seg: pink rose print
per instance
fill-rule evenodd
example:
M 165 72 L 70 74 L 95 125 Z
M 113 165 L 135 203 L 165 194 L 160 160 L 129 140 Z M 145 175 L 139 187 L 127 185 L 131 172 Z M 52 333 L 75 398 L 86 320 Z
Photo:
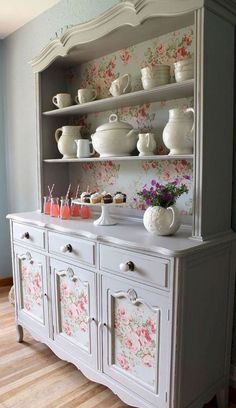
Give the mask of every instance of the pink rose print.
M 144 355 L 142 358 L 142 360 L 143 364 L 147 367 L 152 367 L 152 361 L 153 363 L 152 359 L 153 360 L 150 355 Z
M 24 303 L 24 307 L 27 311 L 31 311 L 31 307 L 30 307 L 29 303 L 25 302 Z
M 83 321 L 82 321 L 79 326 L 81 331 L 86 332 L 87 330 L 87 324 Z
M 139 340 L 141 344 L 141 345 L 145 345 L 151 342 L 152 340 L 150 333 L 147 329 L 143 328 L 137 330 L 137 334 L 139 338 Z
M 120 51 L 120 58 L 123 63 L 124 64 L 128 64 L 130 59 L 130 56 L 128 51 L 126 50 L 128 49 L 124 49 Z
M 133 332 L 127 332 L 124 337 L 124 344 L 125 348 L 126 348 L 135 353 L 140 349 L 140 345 L 138 336 Z
M 121 354 L 122 355 L 118 355 L 117 358 L 117 360 L 120 365 L 123 369 L 127 371 L 128 369 L 129 371 L 129 366 L 128 362 L 125 357 L 125 356 Z
M 190 36 L 184 35 L 183 40 L 182 38 L 182 43 L 186 46 L 188 47 L 189 46 L 192 44 L 192 38 Z
M 154 322 L 149 319 L 146 321 L 146 324 L 151 327 L 151 332 L 154 333 L 156 332 L 156 326 Z
M 185 49 L 187 48 L 182 47 L 178 48 L 175 52 L 175 57 L 180 60 L 181 59 L 183 59 L 188 56 L 188 51 Z
M 122 320 L 125 325 L 128 325 L 129 323 L 129 316 L 124 308 L 120 308 L 120 310 L 119 308 L 117 312 L 118 314 L 118 318 L 119 316 L 120 320 Z
M 75 304 L 72 303 L 67 309 L 67 314 L 69 319 L 74 319 L 77 314 L 77 309 L 75 305 Z
M 161 57 L 164 56 L 165 52 L 166 52 L 166 48 L 164 44 L 163 43 L 159 45 L 156 47 L 156 51 L 158 55 L 159 54 Z
M 69 336 L 72 336 L 72 333 L 69 326 L 66 324 L 64 324 L 63 327 L 63 332 Z

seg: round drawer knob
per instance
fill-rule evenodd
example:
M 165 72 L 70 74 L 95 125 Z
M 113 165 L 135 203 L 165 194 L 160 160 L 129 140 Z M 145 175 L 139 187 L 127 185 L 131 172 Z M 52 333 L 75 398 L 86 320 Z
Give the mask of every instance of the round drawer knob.
M 29 239 L 30 237 L 30 236 L 28 232 L 23 233 L 20 237 L 22 239 L 27 238 L 25 239 Z
M 120 267 L 120 271 L 123 272 L 134 271 L 135 266 L 133 262 L 131 261 L 130 261 L 126 263 L 121 263 L 119 267 Z
M 60 251 L 64 253 L 69 252 L 71 253 L 72 252 L 72 248 L 71 244 L 66 244 L 68 245 L 62 246 L 60 247 Z

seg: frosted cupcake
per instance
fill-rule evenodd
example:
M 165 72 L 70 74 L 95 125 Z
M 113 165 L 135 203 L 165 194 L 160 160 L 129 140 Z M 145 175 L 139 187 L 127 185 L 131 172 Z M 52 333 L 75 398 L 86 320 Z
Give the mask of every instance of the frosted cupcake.
M 96 193 L 91 194 L 90 199 L 90 201 L 93 205 L 94 204 L 100 203 L 102 199 L 102 195 L 98 192 L 94 192 Z

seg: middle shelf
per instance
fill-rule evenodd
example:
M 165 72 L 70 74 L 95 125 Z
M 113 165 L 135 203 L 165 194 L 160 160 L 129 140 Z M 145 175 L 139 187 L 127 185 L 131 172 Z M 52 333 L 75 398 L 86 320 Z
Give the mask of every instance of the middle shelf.
M 190 154 L 186 155 L 163 155 L 141 156 L 129 156 L 117 157 L 113 156 L 109 157 L 95 157 L 81 158 L 59 159 L 45 159 L 42 161 L 49 163 L 62 163 L 69 162 L 67 163 L 84 162 L 90 162 L 111 161 L 130 161 L 151 160 L 193 160 L 194 155 L 193 154 Z

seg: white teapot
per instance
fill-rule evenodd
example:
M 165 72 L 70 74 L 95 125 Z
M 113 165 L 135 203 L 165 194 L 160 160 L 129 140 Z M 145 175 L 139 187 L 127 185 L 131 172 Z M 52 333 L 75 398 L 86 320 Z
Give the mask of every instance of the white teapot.
M 163 141 L 166 146 L 170 151 L 169 155 L 177 155 L 192 154 L 193 152 L 194 123 L 194 112 L 193 108 L 189 108 L 185 110 L 177 109 L 173 109 L 169 111 L 169 120 L 163 132 Z
M 111 86 L 109 90 L 112 95 L 114 96 L 118 96 L 123 94 L 128 93 L 131 91 L 131 75 L 129 74 L 124 74 L 112 82 Z
M 153 155 L 153 153 L 156 147 L 156 143 L 155 138 L 153 133 L 142 133 L 138 135 L 139 137 L 138 143 L 137 144 L 137 148 L 139 152 L 139 156 L 148 156 Z

